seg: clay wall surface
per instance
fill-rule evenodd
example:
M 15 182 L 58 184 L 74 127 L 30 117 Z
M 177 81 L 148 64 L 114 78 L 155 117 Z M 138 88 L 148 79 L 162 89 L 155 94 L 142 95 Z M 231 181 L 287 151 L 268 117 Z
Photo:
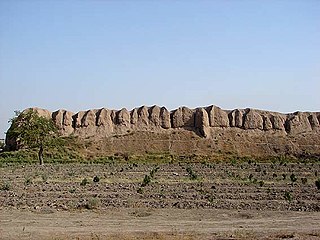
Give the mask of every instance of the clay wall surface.
M 72 134 L 81 138 L 89 138 L 93 141 L 99 141 L 107 138 L 109 142 L 115 137 L 124 136 L 123 141 L 132 141 L 127 147 L 138 145 L 125 136 L 140 132 L 148 133 L 139 145 L 139 149 L 146 148 L 152 152 L 152 142 L 160 141 L 153 138 L 156 133 L 166 136 L 155 150 L 160 151 L 173 151 L 182 148 L 179 144 L 187 146 L 190 151 L 200 151 L 208 154 L 221 151 L 235 152 L 241 154 L 266 154 L 266 155 L 303 153 L 320 154 L 320 112 L 297 112 L 285 114 L 248 108 L 244 109 L 225 110 L 213 105 L 206 107 L 201 107 L 193 109 L 183 106 L 169 112 L 165 107 L 154 106 L 150 107 L 144 106 L 130 110 L 124 108 L 120 110 L 100 109 L 93 109 L 76 113 L 65 110 L 60 110 L 53 112 L 43 109 L 31 108 L 42 116 L 52 118 L 63 136 L 68 136 Z M 182 139 L 172 139 L 173 133 Z M 116 147 L 116 151 L 121 151 L 121 147 Z M 124 149 L 126 144 L 120 144 Z M 144 148 L 143 141 L 147 141 Z

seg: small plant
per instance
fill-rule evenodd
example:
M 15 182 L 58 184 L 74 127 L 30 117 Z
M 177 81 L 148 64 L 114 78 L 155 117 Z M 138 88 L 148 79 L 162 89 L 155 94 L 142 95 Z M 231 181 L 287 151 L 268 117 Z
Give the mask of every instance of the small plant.
M 99 199 L 97 198 L 92 198 L 88 200 L 85 205 L 85 208 L 89 210 L 96 209 L 101 205 L 101 203 Z
M 248 176 L 250 183 L 252 181 L 253 175 L 254 174 L 250 174 L 249 177 Z
M 32 178 L 26 178 L 24 184 L 26 186 L 30 185 L 34 182 L 32 182 Z
M 209 203 L 213 204 L 215 199 L 214 198 L 213 196 L 208 196 L 206 197 L 209 202 Z
M 11 184 L 8 182 L 3 182 L 0 187 L 0 190 L 3 191 L 9 191 L 11 188 Z
M 76 189 L 74 188 L 70 188 L 69 191 L 69 193 L 75 193 Z
M 150 171 L 150 177 L 153 178 L 154 178 L 154 174 L 158 171 L 159 167 L 158 166 L 154 168 Z
M 86 179 L 88 178 L 85 178 L 81 181 L 80 186 L 84 186 L 88 184 L 90 182 Z
M 186 170 L 189 175 L 189 178 L 192 180 L 196 180 L 198 178 L 197 174 L 193 171 L 191 167 L 189 165 L 189 168 L 188 166 Z
M 68 173 L 68 177 L 69 175 L 71 177 L 75 175 L 75 171 L 71 169 L 72 170 L 68 171 L 67 175 Z
M 137 193 L 142 194 L 143 192 L 143 190 L 140 186 L 137 190 Z
M 319 179 L 315 181 L 315 184 L 318 190 L 320 190 L 320 179 Z
M 93 179 L 93 182 L 99 182 L 100 180 L 101 179 L 97 176 L 96 175 Z
M 307 178 L 301 178 L 302 185 L 303 184 L 307 184 Z
M 261 172 L 261 167 L 259 166 L 254 170 L 257 172 Z
M 130 157 L 129 153 L 123 153 L 123 157 L 127 162 L 130 158 Z
M 145 175 L 145 176 L 141 185 L 141 187 L 145 187 L 147 185 L 151 182 L 151 177 L 149 175 Z
M 293 183 L 297 181 L 297 178 L 293 172 L 290 176 L 290 178 L 292 182 Z
M 48 180 L 48 175 L 46 174 L 42 174 L 41 177 L 44 183 L 46 183 Z
M 237 160 L 238 159 L 234 158 L 232 159 L 231 160 L 231 165 L 234 166 L 237 164 Z
M 264 181 L 260 180 L 262 181 L 259 181 L 259 186 L 262 187 L 264 185 Z
M 289 202 L 293 201 L 292 200 L 292 196 L 290 192 L 286 191 L 284 195 L 285 200 L 287 200 Z

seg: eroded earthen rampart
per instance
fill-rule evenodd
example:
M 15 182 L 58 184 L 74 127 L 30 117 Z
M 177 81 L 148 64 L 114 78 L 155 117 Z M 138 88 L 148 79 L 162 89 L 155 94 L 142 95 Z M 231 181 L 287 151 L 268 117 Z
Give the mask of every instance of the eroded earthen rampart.
M 111 110 L 106 108 L 83 111 L 76 113 L 65 110 L 60 110 L 53 112 L 44 109 L 32 108 L 42 116 L 52 118 L 63 136 L 73 135 L 85 139 L 91 138 L 94 142 L 102 139 L 112 147 L 104 150 L 110 152 L 128 151 L 135 152 L 134 141 L 140 141 L 132 136 L 126 137 L 130 133 L 139 133 L 139 139 L 142 133 L 144 137 L 140 142 L 139 151 L 145 149 L 152 152 L 154 144 L 156 151 L 171 151 L 180 153 L 200 152 L 206 154 L 212 154 L 218 152 L 230 152 L 242 155 L 252 155 L 305 154 L 320 155 L 320 112 L 298 112 L 286 114 L 247 108 L 247 109 L 224 110 L 214 105 L 192 109 L 183 107 L 170 111 L 163 107 L 155 106 L 149 107 L 143 106 L 129 111 L 124 108 L 120 110 Z M 120 145 L 116 142 L 121 140 L 128 143 Z M 155 134 L 163 136 L 154 138 Z M 156 141 L 163 141 L 160 145 Z

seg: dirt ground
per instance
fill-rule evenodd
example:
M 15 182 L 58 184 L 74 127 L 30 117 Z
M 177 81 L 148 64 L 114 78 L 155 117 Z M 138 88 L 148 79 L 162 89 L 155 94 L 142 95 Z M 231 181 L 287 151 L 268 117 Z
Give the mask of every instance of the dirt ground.
M 45 212 L 36 212 L 21 210 L 1 210 L 1 216 L 0 239 L 320 239 L 320 212 L 313 213 L 299 212 L 250 211 L 189 209 L 188 210 L 176 209 L 138 209 L 122 208 L 105 211 L 79 211 L 71 212 L 67 211 Z
M 103 164 L 48 164 L 44 166 L 30 165 L 1 165 L 0 170 L 0 239 L 320 239 L 320 192 L 315 185 L 320 169 L 320 162 L 297 162 L 293 163 L 277 162 L 258 163 L 249 161 L 213 162 L 204 162 L 156 163 L 118 163 L 114 162 Z

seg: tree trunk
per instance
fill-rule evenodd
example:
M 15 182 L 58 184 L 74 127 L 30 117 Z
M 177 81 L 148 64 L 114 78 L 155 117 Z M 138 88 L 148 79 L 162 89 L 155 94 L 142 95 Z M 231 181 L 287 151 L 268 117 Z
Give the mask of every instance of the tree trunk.
M 41 144 L 38 155 L 40 165 L 43 165 L 43 147 Z

